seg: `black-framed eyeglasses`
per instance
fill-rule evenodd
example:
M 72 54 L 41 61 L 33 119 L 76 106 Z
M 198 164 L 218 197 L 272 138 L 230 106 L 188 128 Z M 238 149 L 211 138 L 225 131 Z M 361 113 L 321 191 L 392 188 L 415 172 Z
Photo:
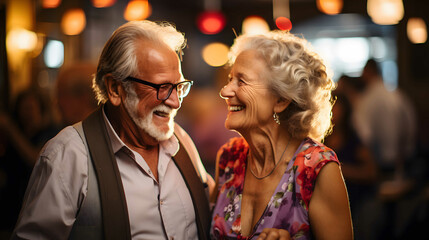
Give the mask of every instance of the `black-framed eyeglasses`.
M 187 96 L 193 84 L 193 81 L 189 80 L 183 81 L 176 84 L 169 83 L 157 84 L 149 82 L 136 78 L 130 76 L 126 78 L 122 81 L 132 81 L 152 87 L 156 89 L 157 91 L 157 98 L 158 100 L 163 101 L 169 98 L 174 88 L 176 89 L 179 98 L 182 99 Z

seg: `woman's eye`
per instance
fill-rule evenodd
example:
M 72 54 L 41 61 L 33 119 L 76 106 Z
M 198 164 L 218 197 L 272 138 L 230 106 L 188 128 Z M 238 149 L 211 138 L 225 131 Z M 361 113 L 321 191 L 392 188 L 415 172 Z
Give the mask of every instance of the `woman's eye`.
M 240 79 L 238 81 L 239 86 L 246 85 L 248 84 L 244 81 Z

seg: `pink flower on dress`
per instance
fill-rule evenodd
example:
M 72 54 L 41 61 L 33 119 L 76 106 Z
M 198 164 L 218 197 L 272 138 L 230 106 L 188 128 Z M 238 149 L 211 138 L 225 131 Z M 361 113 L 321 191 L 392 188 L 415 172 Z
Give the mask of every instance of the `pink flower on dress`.
M 217 213 L 216 215 L 213 219 L 214 223 L 213 228 L 213 232 L 214 234 L 218 239 L 223 236 L 226 236 L 226 229 L 225 222 L 224 218 L 220 217 Z

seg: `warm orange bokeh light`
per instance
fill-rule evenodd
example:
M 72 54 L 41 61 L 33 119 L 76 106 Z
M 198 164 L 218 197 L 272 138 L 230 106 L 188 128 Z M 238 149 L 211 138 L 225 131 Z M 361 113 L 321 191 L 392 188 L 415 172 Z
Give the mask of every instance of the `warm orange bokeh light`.
M 42 7 L 45 8 L 54 8 L 58 7 L 61 3 L 61 0 L 43 0 L 42 3 Z
M 367 11 L 373 22 L 380 25 L 389 25 L 398 24 L 402 19 L 404 15 L 404 6 L 402 0 L 368 0 L 367 5 Z
M 229 48 L 225 44 L 217 42 L 213 43 L 211 43 L 205 46 L 202 51 L 202 56 L 205 62 L 209 65 L 214 67 L 218 67 L 224 65 L 228 60 L 228 54 Z
M 146 19 L 150 16 L 152 11 L 150 3 L 146 0 L 133 0 L 128 3 L 124 13 L 124 17 L 127 21 L 142 20 Z
M 320 11 L 326 14 L 331 15 L 339 14 L 341 11 L 343 7 L 343 0 L 317 0 L 317 7 L 319 10 Z
M 94 7 L 99 8 L 104 8 L 112 6 L 116 1 L 117 0 L 91 0 Z
M 264 34 L 270 30 L 269 26 L 265 19 L 259 16 L 253 15 L 254 16 L 249 16 L 244 19 L 242 25 L 242 32 L 243 34 L 252 35 Z
M 426 42 L 427 40 L 427 29 L 425 21 L 421 18 L 410 18 L 407 23 L 407 35 L 410 41 L 415 44 L 421 44 Z
M 83 10 L 79 8 L 74 8 L 76 9 L 71 9 L 66 12 L 65 13 L 62 18 L 61 23 L 61 27 L 64 34 L 69 35 L 77 35 L 81 33 L 84 29 L 86 25 L 86 19 L 85 14 Z

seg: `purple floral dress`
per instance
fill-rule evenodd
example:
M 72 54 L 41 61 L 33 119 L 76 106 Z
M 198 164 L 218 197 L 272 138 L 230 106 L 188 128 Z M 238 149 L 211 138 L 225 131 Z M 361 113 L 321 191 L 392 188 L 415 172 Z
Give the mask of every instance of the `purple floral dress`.
M 249 147 L 244 138 L 233 138 L 219 150 L 220 157 L 219 166 L 219 191 L 217 201 L 213 213 L 210 235 L 212 239 L 256 239 L 264 228 L 276 228 L 288 230 L 293 239 L 312 239 L 309 222 L 308 207 L 314 188 L 316 178 L 322 167 L 327 163 L 332 161 L 339 163 L 335 153 L 324 145 L 309 138 L 304 140 L 289 163 L 286 170 L 264 212 L 262 216 L 256 224 L 250 237 L 245 237 L 241 235 L 241 204 L 247 161 L 246 162 Z

